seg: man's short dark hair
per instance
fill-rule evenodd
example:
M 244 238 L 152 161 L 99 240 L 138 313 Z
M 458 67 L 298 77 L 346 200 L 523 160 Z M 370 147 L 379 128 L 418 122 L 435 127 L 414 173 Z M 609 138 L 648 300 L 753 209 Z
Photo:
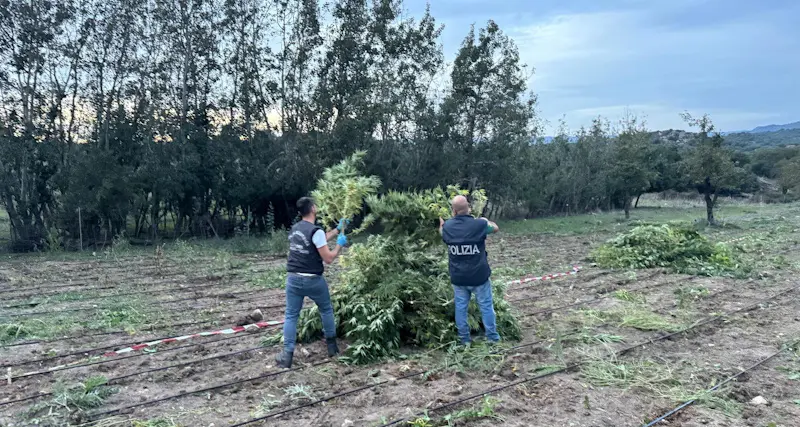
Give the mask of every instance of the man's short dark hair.
M 297 201 L 296 205 L 299 212 L 301 216 L 305 216 L 309 215 L 312 211 L 312 209 L 315 204 L 313 198 L 309 197 L 302 197 Z

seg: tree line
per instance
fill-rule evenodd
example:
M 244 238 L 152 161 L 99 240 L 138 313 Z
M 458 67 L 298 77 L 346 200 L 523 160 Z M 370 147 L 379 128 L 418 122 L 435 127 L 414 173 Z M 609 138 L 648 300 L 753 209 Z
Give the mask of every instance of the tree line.
M 636 197 L 646 191 L 698 189 L 713 201 L 721 191 L 749 191 L 756 180 L 750 168 L 723 146 L 707 117 L 692 121 L 700 132 L 690 148 L 659 142 L 632 116 L 615 125 L 598 118 L 591 127 L 570 133 L 564 124 L 555 139 L 545 144 L 536 112 L 537 98 L 528 84 L 530 75 L 513 40 L 493 22 L 468 29 L 455 58 L 445 58 L 440 38 L 443 27 L 428 11 L 419 17 L 407 17 L 400 0 L 69 0 L 0 0 L 0 202 L 9 216 L 13 249 L 22 250 L 75 245 L 75 241 L 105 243 L 119 235 L 147 239 L 169 236 L 229 236 L 239 228 L 264 233 L 293 221 L 295 200 L 311 191 L 322 169 L 361 149 L 368 152 L 366 172 L 380 177 L 386 189 L 425 189 L 447 184 L 485 188 L 490 198 L 486 213 L 497 216 L 533 216 L 615 208 L 630 209 Z

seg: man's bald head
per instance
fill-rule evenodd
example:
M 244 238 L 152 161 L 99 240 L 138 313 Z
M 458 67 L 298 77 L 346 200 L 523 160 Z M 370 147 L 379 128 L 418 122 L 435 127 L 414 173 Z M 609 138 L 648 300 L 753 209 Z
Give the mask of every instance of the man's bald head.
M 462 195 L 458 195 L 451 200 L 451 205 L 454 215 L 465 215 L 469 213 L 470 209 L 469 204 L 466 197 Z

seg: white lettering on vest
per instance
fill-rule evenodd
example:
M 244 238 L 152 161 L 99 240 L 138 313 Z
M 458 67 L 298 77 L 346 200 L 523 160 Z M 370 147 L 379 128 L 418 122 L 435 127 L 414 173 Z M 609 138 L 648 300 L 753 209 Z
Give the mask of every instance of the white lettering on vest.
M 449 250 L 452 255 L 473 255 L 480 254 L 480 251 L 477 245 L 449 245 Z

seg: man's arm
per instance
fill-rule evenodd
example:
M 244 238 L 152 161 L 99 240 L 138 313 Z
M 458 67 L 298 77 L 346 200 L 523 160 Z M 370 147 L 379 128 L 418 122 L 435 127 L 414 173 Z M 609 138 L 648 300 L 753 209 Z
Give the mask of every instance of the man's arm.
M 440 235 L 442 234 L 445 222 L 440 216 L 440 222 L 438 230 Z
M 325 244 L 324 246 L 317 248 L 319 253 L 323 260 L 327 264 L 331 264 L 340 253 L 342 247 L 338 245 L 332 250 Z
M 328 241 L 339 234 L 339 230 L 335 228 L 333 229 L 328 231 L 325 235 L 326 241 Z
M 338 243 L 332 251 L 327 244 L 328 235 L 334 232 L 338 235 L 338 230 L 332 230 L 327 233 L 323 233 L 320 229 L 312 236 L 312 240 L 324 262 L 327 264 L 331 264 L 340 253 L 341 247 Z
M 487 225 L 487 234 L 497 233 L 499 230 L 499 228 L 495 222 L 491 221 L 486 218 L 480 218 L 485 221 L 486 221 Z

